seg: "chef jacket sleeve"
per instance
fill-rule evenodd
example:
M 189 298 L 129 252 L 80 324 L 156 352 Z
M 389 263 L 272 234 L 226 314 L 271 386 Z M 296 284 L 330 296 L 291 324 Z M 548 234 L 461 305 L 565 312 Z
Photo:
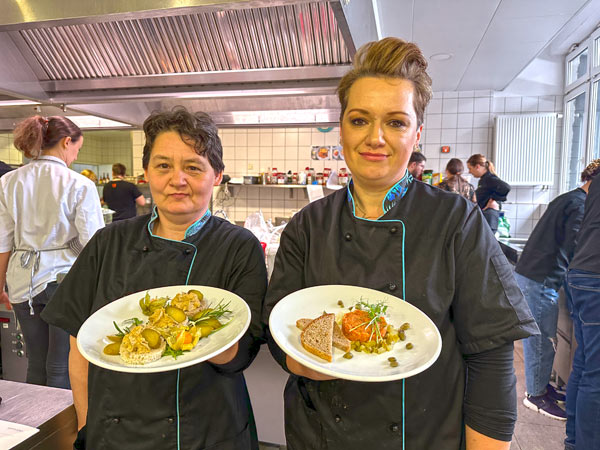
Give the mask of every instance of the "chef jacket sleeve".
M 507 196 L 511 189 L 510 185 L 499 178 L 495 177 L 494 181 L 495 181 L 490 197 L 494 200 L 499 202 L 503 202 L 507 200 Z
M 0 253 L 12 251 L 14 244 L 14 230 L 15 224 L 13 218 L 9 213 L 8 206 L 6 203 L 6 191 L 4 186 L 0 183 Z
M 478 208 L 473 208 L 464 219 L 461 229 L 454 237 L 454 244 L 455 289 L 451 312 L 461 350 L 465 354 L 479 353 L 499 347 L 506 343 L 540 333 L 515 279 L 511 267 Z
M 495 349 L 476 354 L 465 355 L 465 360 L 467 367 L 467 378 L 464 402 L 464 409 L 465 423 L 474 430 L 494 439 L 509 442 L 512 438 L 517 417 L 516 390 L 516 378 L 513 365 L 514 351 L 514 346 L 512 342 Z
M 96 187 L 90 180 L 85 180 L 90 182 L 82 186 L 78 196 L 76 209 L 75 226 L 78 232 L 78 239 L 82 246 L 85 246 L 97 230 L 104 227 L 104 221 L 98 193 Z
M 305 287 L 304 278 L 304 267 L 305 263 L 304 258 L 305 253 L 299 228 L 299 221 L 295 216 L 285 228 L 280 239 L 280 246 L 276 255 L 274 268 L 267 292 L 263 314 L 263 322 L 267 328 L 267 342 L 271 353 L 276 361 L 281 365 L 283 369 L 291 373 L 287 368 L 286 361 L 286 355 L 273 339 L 268 328 L 269 318 L 271 312 L 277 302 L 290 293 L 297 291 Z
M 565 253 L 567 257 L 567 261 L 569 261 L 573 258 L 576 246 L 576 239 L 582 223 L 584 214 L 584 203 L 573 204 L 573 202 L 565 212 L 566 216 L 564 233 Z
M 97 286 L 97 275 L 99 268 L 99 249 L 102 232 L 98 232 L 86 245 L 44 309 L 41 314 L 42 319 L 48 323 L 65 330 L 71 335 L 76 337 L 81 326 L 91 314 Z
M 221 365 L 212 364 L 216 370 L 222 373 L 233 373 L 240 372 L 247 368 L 257 355 L 261 345 L 265 342 L 265 332 L 261 319 L 264 298 L 267 287 L 267 275 L 263 250 L 255 236 L 249 236 L 238 248 L 236 254 L 232 255 L 234 264 L 227 283 L 228 289 L 243 298 L 249 306 L 251 311 L 251 322 L 248 330 L 240 340 L 237 354 L 235 358 L 227 364 Z

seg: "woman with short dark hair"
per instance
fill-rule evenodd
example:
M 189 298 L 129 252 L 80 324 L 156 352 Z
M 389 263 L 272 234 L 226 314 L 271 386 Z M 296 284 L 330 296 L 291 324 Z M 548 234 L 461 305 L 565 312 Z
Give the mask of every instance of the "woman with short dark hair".
M 256 355 L 263 340 L 260 316 L 267 279 L 262 247 L 251 232 L 212 215 L 209 208 L 213 187 L 221 182 L 223 168 L 221 144 L 216 126 L 207 114 L 178 108 L 172 111 L 154 113 L 144 121 L 145 140 L 143 166 L 155 204 L 151 214 L 112 224 L 92 239 L 60 286 L 44 313 L 44 319 L 68 331 L 72 341 L 70 361 L 71 380 L 80 433 L 75 447 L 97 450 L 158 448 L 162 450 L 223 448 L 239 450 L 258 449 L 257 435 L 243 372 Z M 189 284 L 214 286 L 234 292 L 247 302 L 251 310 L 251 323 L 245 335 L 231 348 L 205 362 L 182 369 L 159 373 L 135 374 L 108 371 L 87 363 L 77 350 L 75 337 L 84 321 L 95 311 L 113 301 L 130 293 L 164 286 Z

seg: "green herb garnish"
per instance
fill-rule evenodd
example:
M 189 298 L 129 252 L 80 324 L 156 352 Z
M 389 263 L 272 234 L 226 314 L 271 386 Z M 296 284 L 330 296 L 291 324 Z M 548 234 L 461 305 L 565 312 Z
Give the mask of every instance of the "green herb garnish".
M 370 320 L 359 325 L 351 329 L 351 331 L 362 326 L 366 325 L 367 330 L 370 326 L 372 329 L 370 339 L 372 339 L 374 333 L 375 334 L 377 342 L 381 342 L 383 339 L 378 323 L 383 316 L 386 312 L 388 307 L 383 301 L 375 304 L 370 304 L 362 300 L 362 297 L 357 305 L 357 309 L 360 309 L 364 311 L 368 314 Z
M 131 328 L 132 327 L 123 327 L 122 331 L 114 320 L 113 323 L 117 331 L 117 336 L 123 337 L 130 332 Z M 136 318 L 126 320 L 122 323 L 127 324 L 132 324 L 133 326 L 137 326 L 143 324 L 143 321 L 140 320 Z
M 201 321 L 206 319 L 213 318 L 218 319 L 222 317 L 223 315 L 233 313 L 228 308 L 231 302 L 227 302 L 226 304 L 223 304 L 223 299 L 213 308 L 211 308 L 210 305 L 205 309 L 201 311 L 199 316 L 194 320 L 195 325 L 196 324 Z
M 183 355 L 185 351 L 181 350 L 176 350 L 172 349 L 168 344 L 162 356 L 171 356 L 175 359 L 177 359 L 177 357 Z

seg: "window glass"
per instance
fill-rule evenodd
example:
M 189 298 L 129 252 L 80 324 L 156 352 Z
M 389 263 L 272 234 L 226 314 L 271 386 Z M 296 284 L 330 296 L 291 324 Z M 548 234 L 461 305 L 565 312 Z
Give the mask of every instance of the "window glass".
M 586 48 L 576 56 L 570 60 L 568 64 L 567 85 L 571 84 L 581 77 L 584 76 L 587 70 L 588 50 Z
M 567 128 L 567 145 L 566 149 L 567 153 L 566 168 L 566 189 L 569 190 L 575 189 L 579 184 L 579 176 L 584 167 L 585 159 L 585 153 L 584 130 L 585 124 L 584 120 L 585 96 L 585 91 L 566 103 L 566 121 L 565 125 Z
M 597 37 L 594 41 L 594 52 L 593 67 L 597 67 L 600 66 L 600 37 Z
M 591 160 L 595 159 L 600 158 L 600 99 L 598 90 L 600 85 L 600 80 L 593 82 L 592 95 L 591 112 L 592 116 L 590 132 L 592 137 Z

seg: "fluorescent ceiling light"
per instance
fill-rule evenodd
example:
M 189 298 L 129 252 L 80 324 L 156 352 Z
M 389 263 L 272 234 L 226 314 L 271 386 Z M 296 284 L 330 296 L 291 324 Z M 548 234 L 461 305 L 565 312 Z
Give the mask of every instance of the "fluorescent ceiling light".
M 196 92 L 180 94 L 175 96 L 177 98 L 210 98 L 233 97 L 271 96 L 286 95 L 301 95 L 311 93 L 310 91 L 301 89 L 265 89 L 263 90 L 236 90 L 214 91 Z
M 0 107 L 5 106 L 14 106 L 33 105 L 41 105 L 39 104 L 41 103 L 28 100 L 20 100 L 17 99 L 13 100 L 0 100 Z
M 232 112 L 233 120 L 235 124 L 243 124 L 247 125 L 252 124 L 267 124 L 308 123 L 306 124 L 317 123 L 331 122 L 330 115 L 328 110 L 314 109 L 309 110 L 284 110 L 262 111 Z M 333 119 L 334 122 L 338 119 Z
M 80 116 L 65 116 L 69 119 L 74 123 L 81 128 L 114 128 L 131 127 L 131 125 L 124 123 L 91 115 L 84 115 Z
M 449 53 L 438 53 L 430 56 L 430 59 L 436 61 L 443 61 L 451 59 L 453 56 L 453 54 Z

